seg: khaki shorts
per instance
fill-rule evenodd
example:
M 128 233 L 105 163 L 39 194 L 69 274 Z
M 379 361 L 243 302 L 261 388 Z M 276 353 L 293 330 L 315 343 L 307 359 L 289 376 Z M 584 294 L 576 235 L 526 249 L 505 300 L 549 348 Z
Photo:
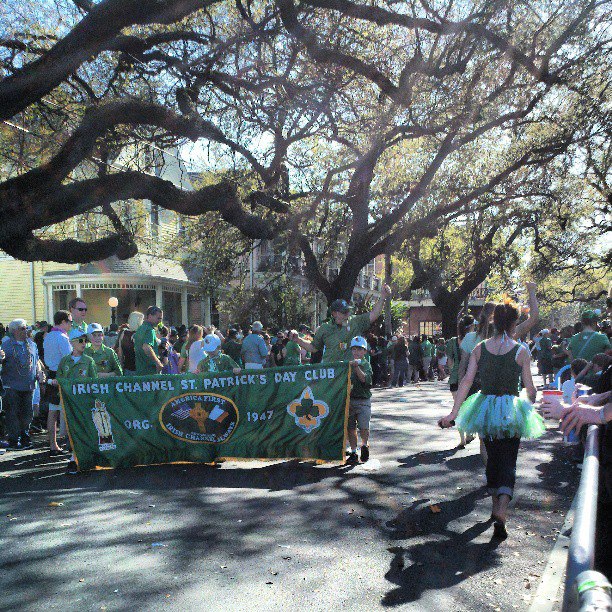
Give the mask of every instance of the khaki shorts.
M 350 430 L 354 430 L 358 428 L 361 430 L 369 430 L 370 426 L 371 412 L 371 398 L 351 398 L 349 405 L 349 415 L 347 428 Z

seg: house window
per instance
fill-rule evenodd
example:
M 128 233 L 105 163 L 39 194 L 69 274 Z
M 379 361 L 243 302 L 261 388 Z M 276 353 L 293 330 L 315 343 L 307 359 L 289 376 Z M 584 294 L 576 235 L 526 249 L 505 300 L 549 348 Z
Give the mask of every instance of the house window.
M 441 323 L 433 321 L 420 321 L 419 324 L 419 334 L 422 335 L 432 336 L 441 334 Z

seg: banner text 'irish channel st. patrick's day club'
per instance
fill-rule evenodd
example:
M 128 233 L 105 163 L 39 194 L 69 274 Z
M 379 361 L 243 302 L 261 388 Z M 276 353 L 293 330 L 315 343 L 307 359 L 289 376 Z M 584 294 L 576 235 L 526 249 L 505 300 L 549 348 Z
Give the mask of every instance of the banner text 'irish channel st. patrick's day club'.
M 295 458 L 339 461 L 343 459 L 345 425 L 348 406 L 349 368 L 347 362 L 312 366 L 272 368 L 258 371 L 226 372 L 202 375 L 151 376 L 72 380 L 60 380 L 63 404 L 69 432 L 79 469 L 84 470 L 99 467 L 121 467 L 181 461 L 210 462 L 220 458 Z

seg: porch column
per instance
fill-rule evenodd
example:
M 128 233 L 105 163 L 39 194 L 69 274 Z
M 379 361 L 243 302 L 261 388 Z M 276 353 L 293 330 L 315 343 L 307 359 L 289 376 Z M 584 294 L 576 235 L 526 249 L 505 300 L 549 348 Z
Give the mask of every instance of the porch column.
M 47 320 L 49 323 L 53 323 L 54 308 L 53 297 L 53 287 L 50 281 L 45 287 L 46 291 L 46 302 Z
M 81 293 L 81 284 L 80 282 L 76 282 L 75 284 L 76 296 L 81 298 L 83 297 Z
M 204 303 L 204 323 L 207 327 L 211 325 L 211 303 L 210 298 L 207 294 L 203 299 Z
M 163 308 L 163 299 L 162 286 L 156 283 L 155 288 L 155 305 L 160 308 Z
M 181 316 L 182 324 L 188 326 L 189 324 L 188 301 L 188 296 L 187 289 L 183 288 L 181 291 Z

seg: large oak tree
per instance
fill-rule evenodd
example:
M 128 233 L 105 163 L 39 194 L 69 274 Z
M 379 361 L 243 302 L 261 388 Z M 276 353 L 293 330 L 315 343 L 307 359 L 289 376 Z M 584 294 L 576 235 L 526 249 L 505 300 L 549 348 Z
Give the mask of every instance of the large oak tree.
M 416 1 L 360 4 L 346 0 L 283 0 L 255 5 L 214 0 L 58 2 L 65 18 L 56 34 L 44 28 L 2 32 L 0 61 L 5 78 L 0 82 L 0 115 L 10 123 L 26 116 L 54 135 L 31 168 L 0 183 L 0 248 L 20 258 L 84 261 L 114 254 L 127 258 L 136 251 L 133 236 L 113 207 L 122 200 L 145 199 L 188 216 L 214 211 L 249 237 L 266 239 L 283 231 L 305 257 L 307 276 L 329 298 L 350 296 L 360 270 L 377 255 L 393 252 L 406 242 L 436 231 L 437 224 L 476 208 L 487 194 L 503 194 L 518 172 L 547 164 L 585 138 L 591 117 L 584 111 L 577 125 L 570 119 L 574 109 L 607 106 L 610 2 L 528 2 L 488 1 L 466 3 Z M 112 167 L 113 156 L 129 145 L 177 145 L 189 140 L 208 144 L 221 175 L 232 164 L 249 177 L 246 187 L 225 179 L 189 193 L 150 173 Z M 113 232 L 93 243 L 41 239 L 37 231 L 94 209 L 106 215 Z M 466 156 L 485 151 L 488 158 L 479 172 L 462 173 Z M 339 274 L 328 278 L 326 263 L 335 257 Z M 88 162 L 98 168 L 94 176 L 81 171 Z M 312 246 L 326 243 L 323 253 Z

